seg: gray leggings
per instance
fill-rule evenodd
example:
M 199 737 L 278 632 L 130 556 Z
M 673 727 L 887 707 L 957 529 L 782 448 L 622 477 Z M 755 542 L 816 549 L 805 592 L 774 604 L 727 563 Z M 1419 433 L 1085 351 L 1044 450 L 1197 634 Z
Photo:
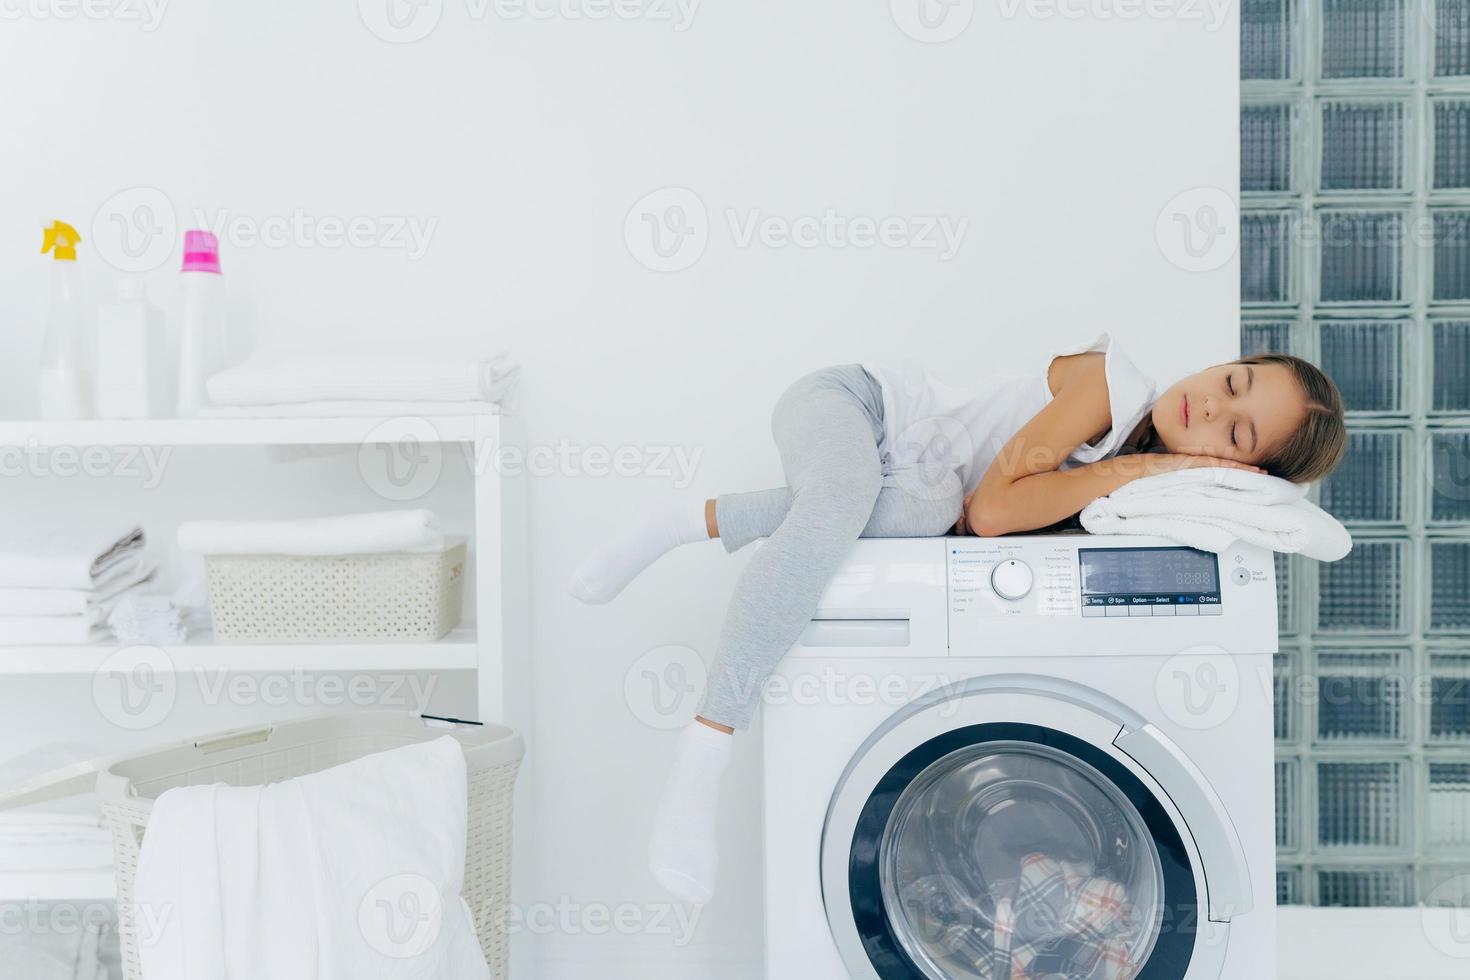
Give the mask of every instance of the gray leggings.
M 858 364 L 823 369 L 797 380 L 780 398 L 773 413 L 772 430 L 789 486 L 716 498 L 716 517 L 722 542 L 732 552 L 763 536 L 770 540 L 754 555 L 740 577 L 725 620 L 701 716 L 738 729 L 748 726 L 771 673 L 811 620 L 823 592 L 858 537 L 917 537 L 942 535 L 956 523 L 962 504 L 962 486 L 954 472 L 932 475 L 888 468 L 877 449 L 884 430 L 881 385 Z

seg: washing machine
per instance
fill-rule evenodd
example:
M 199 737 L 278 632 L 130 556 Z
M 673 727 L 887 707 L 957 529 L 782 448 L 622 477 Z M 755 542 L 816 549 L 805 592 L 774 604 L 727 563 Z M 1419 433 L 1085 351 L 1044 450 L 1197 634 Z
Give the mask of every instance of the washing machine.
M 769 684 L 762 704 L 766 973 L 773 978 L 1144 980 L 1268 980 L 1274 976 L 1273 654 L 1277 648 L 1276 586 L 1271 552 L 1242 544 L 1220 556 L 1149 537 L 1065 534 L 860 541 L 822 598 L 818 613 Z

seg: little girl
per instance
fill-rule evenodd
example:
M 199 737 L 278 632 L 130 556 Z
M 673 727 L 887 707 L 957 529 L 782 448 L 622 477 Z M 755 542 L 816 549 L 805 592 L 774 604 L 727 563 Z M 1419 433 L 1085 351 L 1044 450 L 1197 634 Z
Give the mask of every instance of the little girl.
M 568 588 L 585 603 L 607 602 L 658 557 L 680 544 L 718 537 L 730 553 L 766 536 L 738 581 L 721 635 L 703 707 L 679 737 L 674 763 L 657 806 L 649 852 L 650 870 L 661 885 L 685 901 L 703 903 L 713 895 L 717 863 L 715 828 L 719 789 L 734 730 L 748 726 L 770 674 L 810 621 L 833 574 L 859 537 L 937 536 L 952 531 L 988 536 L 1045 528 L 1079 513 L 1089 503 L 1140 477 L 1191 467 L 1234 466 L 1302 483 L 1320 480 L 1337 465 L 1346 445 L 1342 400 L 1334 384 L 1310 362 L 1284 354 L 1261 354 L 1210 367 L 1173 384 L 1161 396 L 1106 332 L 1089 343 L 1053 351 L 1032 373 L 1009 376 L 975 387 L 955 387 L 910 364 L 833 366 L 802 377 L 781 396 L 771 425 L 788 486 L 683 504 L 648 515 L 592 555 L 575 571 Z

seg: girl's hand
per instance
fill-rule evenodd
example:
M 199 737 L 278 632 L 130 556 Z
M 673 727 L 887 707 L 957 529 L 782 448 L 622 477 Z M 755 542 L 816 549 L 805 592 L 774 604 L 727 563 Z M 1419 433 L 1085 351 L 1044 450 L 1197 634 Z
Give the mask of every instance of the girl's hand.
M 973 492 L 964 497 L 960 514 L 957 522 L 954 527 L 954 533 L 958 535 L 968 535 L 971 533 L 968 526 L 967 515 L 971 499 Z
M 1266 472 L 1258 466 L 1237 460 L 1201 455 L 1162 453 L 1146 453 L 1142 455 L 1147 476 L 1191 468 L 1214 467 L 1230 467 L 1260 473 Z

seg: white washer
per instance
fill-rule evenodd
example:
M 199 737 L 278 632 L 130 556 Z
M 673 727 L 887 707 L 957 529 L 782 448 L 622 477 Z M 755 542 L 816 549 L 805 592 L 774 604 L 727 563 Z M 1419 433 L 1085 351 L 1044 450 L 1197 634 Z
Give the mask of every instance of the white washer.
M 1061 867 L 1128 903 L 1127 915 L 1106 918 L 1116 976 L 1158 980 L 1268 980 L 1275 975 L 1272 655 L 1278 647 L 1275 578 L 1271 552 L 1244 545 L 1218 556 L 1153 538 L 1054 534 L 1009 537 L 861 540 L 825 594 L 816 618 L 771 681 L 763 708 L 767 975 L 774 978 L 976 978 L 1011 980 L 997 965 L 996 943 L 1029 941 L 1036 976 L 1072 977 L 1091 949 L 1070 943 L 1074 931 L 1041 924 L 1034 892 L 1018 893 L 1018 882 Z

